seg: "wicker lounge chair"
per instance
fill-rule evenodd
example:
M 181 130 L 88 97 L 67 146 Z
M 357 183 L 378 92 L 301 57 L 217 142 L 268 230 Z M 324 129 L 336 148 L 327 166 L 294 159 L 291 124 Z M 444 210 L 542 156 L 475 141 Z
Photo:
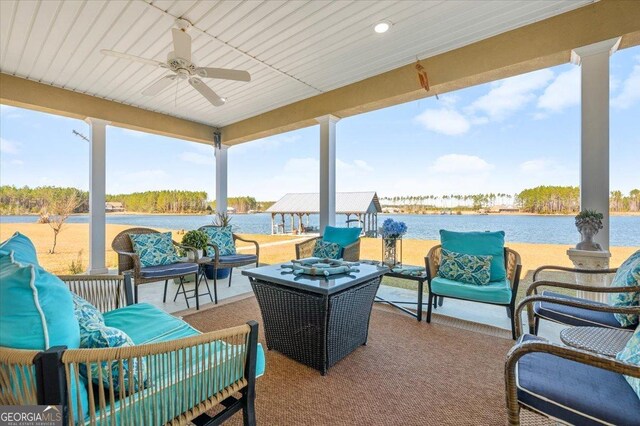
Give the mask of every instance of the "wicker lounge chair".
M 134 341 L 152 330 L 161 332 L 164 324 L 165 332 L 151 343 L 125 347 L 98 349 L 70 349 L 60 346 L 44 351 L 0 348 L 0 405 L 61 405 L 64 425 L 87 424 L 91 425 L 104 424 L 125 425 L 130 424 L 215 425 L 220 424 L 242 409 L 244 425 L 255 425 L 255 381 L 257 369 L 262 370 L 263 355 L 257 343 L 258 325 L 253 321 L 237 327 L 206 333 L 199 333 L 181 320 L 147 304 L 131 305 L 133 297 L 130 278 L 124 276 L 61 276 L 73 291 L 93 304 L 104 313 L 107 324 L 119 319 L 130 328 L 126 331 Z M 94 381 L 91 387 L 91 368 L 84 368 L 89 363 L 106 363 L 117 368 L 117 377 L 130 383 L 135 383 L 132 371 L 126 368 L 128 361 L 141 363 L 143 359 L 150 379 L 143 389 L 121 389 L 115 392 L 101 380 Z M 81 397 L 74 398 L 70 389 L 78 389 L 82 386 L 87 388 L 87 398 L 83 403 Z M 140 315 L 153 315 L 157 320 L 151 324 L 135 321 Z M 219 404 L 226 407 L 212 418 L 206 413 Z M 77 419 L 76 414 L 88 412 L 84 419 Z M 86 371 L 87 381 L 78 371 Z
M 335 242 L 342 246 L 342 258 L 346 261 L 356 261 L 360 260 L 360 241 L 359 236 L 361 232 L 361 228 L 340 228 L 327 226 L 323 236 L 309 239 L 300 243 L 296 244 L 295 248 L 296 254 L 296 259 L 312 257 L 315 245 L 317 240 L 321 239 L 326 241 Z M 357 233 L 358 237 L 352 239 L 351 235 L 345 235 L 346 239 L 343 239 L 341 234 L 346 234 Z
M 159 231 L 153 229 L 137 227 L 139 228 L 129 228 L 119 233 L 114 239 L 112 243 L 112 248 L 118 255 L 118 273 L 122 274 L 126 272 L 131 272 L 134 282 L 134 302 L 138 303 L 138 286 L 147 283 L 158 282 L 164 280 L 164 289 L 163 302 L 166 302 L 166 296 L 169 280 L 178 279 L 183 282 L 185 276 L 192 274 L 198 277 L 199 265 L 191 262 L 181 262 L 169 265 L 163 265 L 148 267 L 142 267 L 138 256 L 134 251 L 129 234 L 141 234 L 158 233 Z M 173 241 L 174 246 L 197 253 L 195 249 L 185 246 Z
M 563 324 L 578 326 L 595 326 L 619 329 L 633 330 L 634 326 L 625 327 L 620 325 L 611 310 L 603 309 L 594 309 L 594 307 L 607 307 L 607 304 L 579 298 L 548 290 L 544 290 L 541 294 L 553 299 L 539 299 L 528 311 L 529 332 L 537 336 L 540 318 Z M 574 290 L 597 293 L 613 293 L 640 292 L 640 286 L 614 287 L 586 286 L 573 283 L 539 280 L 540 274 L 544 271 L 552 270 L 588 274 L 609 274 L 617 272 L 618 268 L 594 270 L 590 270 L 547 265 L 537 268 L 533 275 L 533 283 L 527 290 L 527 296 L 537 295 L 540 288 L 545 287 Z M 575 302 L 575 305 L 554 303 L 554 299 L 559 299 Z
M 429 299 L 427 315 L 427 322 L 430 322 L 432 309 L 434 302 L 434 298 L 440 297 L 440 305 L 443 298 L 447 297 L 457 299 L 466 300 L 496 305 L 505 306 L 509 317 L 511 321 L 513 339 L 516 338 L 514 319 L 513 315 L 518 289 L 521 270 L 521 262 L 520 255 L 515 251 L 505 247 L 504 252 L 505 265 L 507 282 L 501 282 L 495 285 L 477 286 L 459 283 L 460 288 L 467 290 L 467 296 L 462 296 L 449 292 L 445 289 L 435 289 L 432 284 L 433 279 L 437 277 L 442 251 L 442 245 L 437 245 L 430 249 L 427 255 L 427 277 L 429 288 Z
M 520 337 L 507 356 L 505 367 L 506 400 L 508 412 L 508 425 L 520 425 L 520 409 L 524 408 L 568 424 L 638 424 L 640 409 L 640 400 L 623 375 L 640 378 L 640 366 L 618 360 L 614 357 L 581 349 L 553 344 L 542 338 L 529 334 Z M 514 314 L 517 334 L 521 333 L 521 313 L 524 308 L 544 300 L 575 307 L 582 304 L 570 300 L 558 299 L 541 295 L 526 297 L 518 306 Z M 616 308 L 604 305 L 594 309 L 622 313 L 640 313 L 640 307 Z

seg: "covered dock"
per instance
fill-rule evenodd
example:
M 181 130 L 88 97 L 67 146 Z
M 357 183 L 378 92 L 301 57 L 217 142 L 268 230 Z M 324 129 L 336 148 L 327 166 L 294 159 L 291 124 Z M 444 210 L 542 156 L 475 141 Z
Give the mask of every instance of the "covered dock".
M 309 227 L 309 217 L 313 214 L 319 214 L 320 206 L 320 200 L 319 193 L 288 193 L 266 210 L 271 214 L 271 234 L 286 233 L 285 224 L 285 218 L 290 215 L 290 233 L 297 234 L 320 232 L 317 228 Z M 376 192 L 342 192 L 336 194 L 336 213 L 347 215 L 346 226 L 349 227 L 353 226 L 362 228 L 364 235 L 376 237 L 378 228 L 377 214 L 383 212 Z

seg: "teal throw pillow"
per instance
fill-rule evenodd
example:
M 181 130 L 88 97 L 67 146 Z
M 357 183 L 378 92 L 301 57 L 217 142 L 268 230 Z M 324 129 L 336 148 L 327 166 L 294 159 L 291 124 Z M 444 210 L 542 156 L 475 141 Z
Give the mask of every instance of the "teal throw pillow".
M 82 340 L 83 328 L 85 328 L 89 325 L 96 323 L 104 323 L 104 318 L 101 312 L 89 302 L 74 293 L 71 293 L 74 307 L 74 312 L 80 328 L 81 338 L 81 346 L 82 344 Z
M 468 284 L 479 285 L 488 285 L 490 281 L 490 272 L 492 256 L 478 256 L 452 252 L 446 249 L 442 249 L 441 259 L 437 275 L 443 278 Z
M 363 228 L 349 228 L 326 226 L 323 235 L 322 240 L 326 242 L 335 243 L 339 245 L 344 248 L 358 241 Z
M 630 364 L 634 364 L 640 366 L 640 324 L 636 329 L 631 338 L 627 343 L 624 349 L 616 355 L 616 359 Z M 640 399 L 640 378 L 629 376 L 625 376 L 625 378 L 634 391 Z
M 312 256 L 315 257 L 325 259 L 340 259 L 342 256 L 342 247 L 336 243 L 328 242 L 322 240 L 318 238 L 316 240 Z
M 631 287 L 640 285 L 640 250 L 638 250 L 627 259 L 618 269 L 612 281 L 611 286 L 616 287 Z M 623 293 L 611 293 L 609 296 L 609 302 L 612 306 L 621 307 L 631 307 L 640 305 L 640 292 L 625 292 Z M 615 317 L 622 326 L 626 327 L 638 324 L 638 315 L 624 314 L 615 313 Z
M 210 243 L 215 244 L 219 250 L 219 256 L 232 255 L 236 254 L 236 249 L 233 237 L 232 229 L 229 225 L 228 227 L 206 227 L 202 229 L 207 235 Z M 215 250 L 209 246 L 207 249 L 207 256 L 211 257 L 215 257 Z
M 91 379 L 93 383 L 98 384 L 102 378 L 102 383 L 105 388 L 111 388 L 116 392 L 127 391 L 132 387 L 135 392 L 144 388 L 147 377 L 146 363 L 144 358 L 131 358 L 122 361 L 123 377 L 121 382 L 120 371 L 120 361 L 106 361 L 90 363 Z M 134 346 L 132 339 L 123 331 L 114 327 L 107 326 L 102 322 L 96 322 L 92 323 L 87 323 L 83 331 L 82 344 L 82 348 L 112 348 Z M 87 364 L 80 364 L 80 372 L 88 381 Z
M 162 233 L 136 234 L 129 234 L 134 251 L 139 257 L 141 266 L 145 267 L 174 264 L 180 260 L 173 244 L 171 231 Z
M 19 232 L 15 232 L 12 236 L 0 244 L 0 252 L 7 255 L 13 251 L 14 261 L 27 264 L 39 265 L 35 246 L 29 238 Z
M 506 272 L 504 254 L 504 239 L 505 235 L 504 231 L 490 232 L 459 232 L 440 230 L 442 248 L 451 251 L 458 253 L 480 256 L 492 256 L 491 266 L 490 281 L 503 281 L 506 277 Z

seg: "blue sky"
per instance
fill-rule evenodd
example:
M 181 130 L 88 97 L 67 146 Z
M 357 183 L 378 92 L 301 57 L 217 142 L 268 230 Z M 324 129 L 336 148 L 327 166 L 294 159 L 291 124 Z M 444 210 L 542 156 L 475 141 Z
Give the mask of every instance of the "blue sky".
M 580 101 L 580 67 L 566 64 L 560 66 L 429 98 L 344 119 L 337 124 L 338 191 L 376 190 L 381 196 L 487 193 L 515 193 L 524 188 L 540 185 L 579 185 Z M 2 105 L 0 112 L 0 183 L 20 186 L 58 185 L 88 189 L 88 143 L 71 134 L 73 129 L 88 134 L 88 126 L 81 121 Z M 209 146 L 110 127 L 107 136 L 107 193 L 122 193 L 158 189 L 205 190 L 213 199 L 215 184 L 213 149 Z M 229 154 L 229 192 L 231 196 L 250 195 L 262 200 L 274 200 L 288 192 L 316 192 L 318 187 L 318 127 L 314 126 L 230 148 Z M 640 133 L 638 123 L 640 116 L 640 47 L 615 52 L 611 61 L 611 188 L 626 192 L 640 186 Z

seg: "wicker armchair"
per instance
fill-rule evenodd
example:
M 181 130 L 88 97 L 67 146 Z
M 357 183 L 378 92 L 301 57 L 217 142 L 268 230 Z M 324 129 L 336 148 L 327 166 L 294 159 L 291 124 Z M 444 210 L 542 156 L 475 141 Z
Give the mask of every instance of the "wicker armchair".
M 625 327 L 621 326 L 613 315 L 616 310 L 607 309 L 608 305 L 555 292 L 544 290 L 540 295 L 549 297 L 553 299 L 537 299 L 527 310 L 529 329 L 529 333 L 537 335 L 540 318 L 554 322 L 578 326 L 596 326 L 621 329 L 631 329 L 635 326 Z M 527 296 L 537 296 L 541 287 L 571 290 L 578 290 L 595 293 L 611 293 L 640 292 L 640 286 L 616 287 L 586 286 L 573 283 L 560 282 L 556 281 L 539 280 L 540 274 L 544 271 L 552 270 L 586 274 L 611 274 L 617 272 L 617 268 L 593 270 L 546 265 L 538 268 L 534 271 L 532 284 L 527 290 Z M 576 304 L 560 304 L 555 302 L 556 298 L 576 302 Z M 596 309 L 603 306 L 605 309 Z
M 139 234 L 160 233 L 154 229 L 138 227 L 139 228 L 129 228 L 119 233 L 112 242 L 112 248 L 118 255 L 118 273 L 131 272 L 134 282 L 134 302 L 138 303 L 138 286 L 147 283 L 156 282 L 164 280 L 164 291 L 163 302 L 166 302 L 166 297 L 168 281 L 177 278 L 182 282 L 186 275 L 194 274 L 197 280 L 199 268 L 198 263 L 182 262 L 171 265 L 162 265 L 158 267 L 152 267 L 142 268 L 139 257 L 134 251 L 129 234 Z M 190 247 L 185 246 L 173 241 L 174 246 L 186 251 L 192 251 L 196 257 L 198 252 Z
M 255 425 L 255 378 L 256 374 L 258 325 L 254 320 L 244 325 L 163 342 L 108 349 L 67 349 L 63 347 L 53 347 L 43 352 L 38 351 L 0 348 L 0 405 L 62 405 L 63 424 L 74 425 L 78 423 L 94 425 L 161 424 L 183 425 L 192 424 L 218 425 L 242 409 L 244 425 Z M 127 276 L 62 276 L 71 289 L 104 312 L 130 303 L 132 298 L 131 281 Z M 89 363 L 105 363 L 118 367 L 118 377 L 134 384 L 133 370 L 126 369 L 127 362 L 137 361 L 140 366 L 143 359 L 151 379 L 150 384 L 139 390 L 130 387 L 116 392 L 104 386 L 102 377 L 92 386 L 88 386 L 88 418 L 74 419 L 75 413 L 83 413 L 81 398 L 73 398 L 69 388 L 87 386 L 78 371 L 87 371 L 87 382 L 92 383 L 91 369 L 85 367 Z M 225 408 L 213 417 L 205 413 L 221 403 Z M 172 360 L 191 360 L 192 362 L 172 362 Z
M 640 410 L 640 401 L 622 375 L 640 378 L 640 366 L 623 362 L 613 357 L 584 350 L 551 343 L 544 339 L 529 334 L 520 336 L 522 330 L 521 311 L 542 300 L 573 306 L 585 305 L 584 303 L 538 295 L 527 297 L 520 302 L 514 313 L 516 332 L 519 337 L 518 343 L 508 353 L 505 368 L 506 401 L 508 413 L 508 424 L 513 426 L 520 425 L 520 409 L 524 408 L 532 411 L 569 424 L 636 424 Z M 615 308 L 604 306 L 593 307 L 599 310 L 608 310 L 621 313 L 640 313 L 640 307 Z M 601 395 L 611 395 L 606 400 Z
M 297 244 L 295 245 L 296 255 L 296 259 L 300 259 L 310 257 L 312 256 L 316 241 L 322 237 L 315 237 Z M 343 253 L 342 258 L 346 261 L 360 261 L 360 240 L 357 240 L 356 242 L 343 248 Z
M 506 276 L 509 281 L 511 296 L 510 300 L 501 303 L 497 303 L 469 298 L 463 299 L 477 302 L 498 305 L 506 307 L 508 316 L 511 320 L 512 334 L 514 340 L 516 335 L 514 320 L 514 313 L 515 305 L 519 284 L 522 265 L 520 255 L 514 250 L 505 247 L 504 250 Z M 435 297 L 445 298 L 443 297 L 460 298 L 446 294 L 436 294 L 432 289 L 431 280 L 437 276 L 441 258 L 442 249 L 441 245 L 436 245 L 430 249 L 426 257 L 427 267 L 427 277 L 429 288 L 429 299 L 427 317 L 427 322 L 430 322 L 432 309 Z

